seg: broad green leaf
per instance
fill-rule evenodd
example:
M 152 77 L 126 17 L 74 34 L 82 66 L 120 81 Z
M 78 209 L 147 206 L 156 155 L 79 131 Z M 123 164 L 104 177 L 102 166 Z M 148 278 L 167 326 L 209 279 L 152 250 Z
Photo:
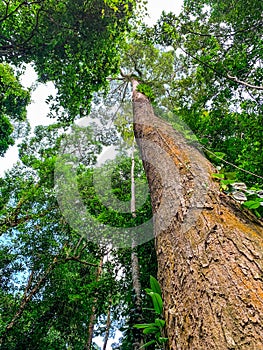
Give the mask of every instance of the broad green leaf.
M 152 276 L 150 276 L 150 284 L 152 291 L 160 295 L 161 297 L 162 295 L 161 288 L 158 281 L 157 280 L 157 279 Z
M 143 334 L 154 334 L 159 333 L 159 327 L 148 327 L 143 330 Z
M 153 290 L 149 288 L 145 288 L 146 293 L 148 294 L 152 292 L 153 292 Z
M 152 299 L 155 312 L 158 314 L 162 314 L 163 302 L 161 296 L 157 293 L 151 292 L 147 294 L 150 295 Z
M 242 204 L 246 207 L 250 209 L 256 209 L 260 207 L 261 205 L 262 200 L 250 200 L 245 202 Z

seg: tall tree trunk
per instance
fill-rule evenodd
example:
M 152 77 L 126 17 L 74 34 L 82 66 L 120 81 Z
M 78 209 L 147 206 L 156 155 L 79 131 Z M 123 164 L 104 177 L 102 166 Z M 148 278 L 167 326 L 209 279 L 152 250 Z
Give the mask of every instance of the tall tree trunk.
M 164 315 L 166 322 L 169 349 L 189 349 L 204 350 L 245 349 L 254 350 L 263 349 L 263 225 L 251 214 L 243 209 L 229 197 L 220 192 L 218 185 L 212 180 L 211 175 L 215 171 L 206 158 L 178 132 L 165 122 L 156 117 L 148 100 L 144 95 L 136 91 L 137 82 L 133 80 L 133 103 L 135 136 L 141 152 L 149 184 L 153 210 L 159 280 L 162 287 L 164 302 Z

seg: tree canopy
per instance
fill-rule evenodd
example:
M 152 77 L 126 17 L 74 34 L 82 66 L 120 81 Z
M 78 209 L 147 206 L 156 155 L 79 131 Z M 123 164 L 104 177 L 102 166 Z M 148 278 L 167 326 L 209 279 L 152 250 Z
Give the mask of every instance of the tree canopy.
M 18 79 L 15 75 L 14 70 L 6 63 L 0 63 L 0 95 L 1 93 L 0 108 L 1 112 L 0 119 L 0 156 L 3 156 L 9 146 L 14 144 L 14 139 L 15 135 L 14 131 L 17 129 L 18 123 L 26 120 L 26 108 L 30 101 L 30 92 L 24 89 L 21 85 Z M 20 129 L 22 124 L 20 123 Z
M 98 0 L 92 1 L 68 1 L 44 0 L 28 2 L 12 0 L 13 1 L 2 2 L 0 6 L 1 19 L 0 52 L 1 61 L 12 63 L 19 66 L 25 63 L 32 63 L 37 72 L 40 82 L 53 81 L 58 91 L 51 109 L 57 118 L 60 107 L 66 110 L 61 112 L 64 120 L 71 121 L 78 116 L 88 113 L 93 92 L 97 91 L 106 85 L 108 76 L 116 74 L 118 68 L 120 52 L 123 38 L 129 26 L 129 22 L 135 10 L 136 1 L 122 1 L 118 2 Z
M 184 10 L 178 18 L 171 14 L 163 15 L 155 29 L 155 36 L 160 43 L 173 46 L 177 50 L 175 78 L 171 84 L 169 95 L 175 110 L 186 122 L 203 144 L 212 150 L 222 153 L 227 160 L 246 170 L 258 175 L 262 175 L 262 73 L 262 17 L 258 14 L 262 12 L 262 2 L 249 2 L 239 1 L 233 5 L 229 2 L 197 1 L 198 2 L 185 1 Z M 238 177 L 247 181 L 263 183 L 261 179 L 239 172 Z M 226 166 L 229 171 L 236 170 L 232 168 Z M 253 158 L 253 163 L 249 161 Z

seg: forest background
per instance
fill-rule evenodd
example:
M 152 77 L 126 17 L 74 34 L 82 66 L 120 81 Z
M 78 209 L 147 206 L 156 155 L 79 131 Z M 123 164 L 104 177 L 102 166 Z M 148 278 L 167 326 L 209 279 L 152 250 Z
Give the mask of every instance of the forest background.
M 168 344 L 184 344 L 182 348 L 191 348 L 192 336 L 183 324 L 189 325 L 187 318 L 179 322 L 180 336 L 173 334 L 168 314 L 168 286 L 162 281 L 163 294 L 154 278 L 163 276 L 165 269 L 159 259 L 160 251 L 154 237 L 151 218 L 156 209 L 151 203 L 149 193 L 154 204 L 151 183 L 148 189 L 150 171 L 140 157 L 140 151 L 135 145 L 133 131 L 134 102 L 138 92 L 153 105 L 156 115 L 182 134 L 186 143 L 205 156 L 215 165 L 210 176 L 218 189 L 218 193 L 260 227 L 263 213 L 262 166 L 262 3 L 257 1 L 185 1 L 181 14 L 163 13 L 156 25 L 144 25 L 145 3 L 138 1 L 77 1 L 72 4 L 68 1 L 42 0 L 32 2 L 10 0 L 1 2 L 0 63 L 1 90 L 0 151 L 3 157 L 17 138 L 22 140 L 19 146 L 19 162 L 2 175 L 0 209 L 1 253 L 0 258 L 1 278 L 0 325 L 1 349 L 96 349 L 95 336 L 103 336 L 102 349 L 109 348 L 109 339 L 119 329 L 123 336 L 110 348 L 119 349 L 138 349 L 146 343 L 153 349 L 167 348 Z M 34 136 L 30 133 L 26 110 L 31 98 L 31 89 L 24 88 L 20 83 L 25 63 L 34 66 L 39 83 L 53 83 L 58 94 L 48 96 L 49 118 L 55 118 L 55 123 L 36 127 Z M 114 159 L 98 163 L 100 152 L 114 145 Z M 210 211 L 209 206 L 200 198 L 209 191 L 202 185 L 194 203 Z M 240 341 L 233 327 L 231 336 L 225 336 L 225 349 Z M 251 341 L 257 341 L 258 323 L 252 314 L 254 330 Z M 261 284 L 261 275 L 250 267 L 244 267 Z M 202 329 L 195 318 L 188 329 Z M 72 123 L 81 118 L 85 119 L 84 128 Z M 250 252 L 257 268 L 261 271 L 255 254 Z M 190 224 L 195 227 L 198 217 L 190 217 Z M 176 204 L 167 216 L 176 215 Z M 173 258 L 167 264 L 172 274 Z M 254 285 L 255 294 L 260 294 Z

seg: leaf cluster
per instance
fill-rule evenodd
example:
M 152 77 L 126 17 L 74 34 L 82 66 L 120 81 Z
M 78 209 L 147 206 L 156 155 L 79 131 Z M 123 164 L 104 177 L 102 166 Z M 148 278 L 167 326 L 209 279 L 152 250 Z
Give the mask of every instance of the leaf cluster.
M 13 145 L 15 141 L 14 138 L 15 122 L 25 121 L 26 117 L 26 108 L 30 101 L 30 95 L 29 91 L 23 88 L 20 83 L 19 80 L 11 66 L 5 63 L 0 63 L 0 131 L 0 156 L 3 156 L 10 145 Z
M 159 318 L 155 318 L 154 322 L 150 323 L 142 324 L 137 324 L 133 326 L 138 329 L 143 329 L 143 334 L 148 335 L 150 334 L 153 338 L 143 345 L 141 348 L 145 348 L 155 344 L 158 348 L 162 348 L 163 345 L 168 339 L 162 336 L 163 330 L 165 326 L 165 321 Z M 158 316 L 162 315 L 163 309 L 163 304 L 161 290 L 160 286 L 157 280 L 152 276 L 150 276 L 150 284 L 151 288 L 146 288 L 146 293 L 151 297 L 153 305 L 153 310 Z

